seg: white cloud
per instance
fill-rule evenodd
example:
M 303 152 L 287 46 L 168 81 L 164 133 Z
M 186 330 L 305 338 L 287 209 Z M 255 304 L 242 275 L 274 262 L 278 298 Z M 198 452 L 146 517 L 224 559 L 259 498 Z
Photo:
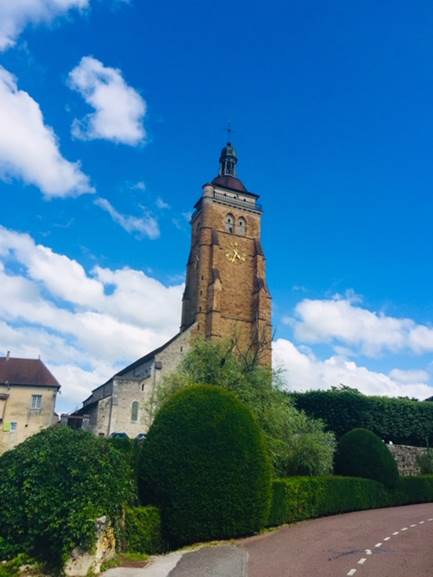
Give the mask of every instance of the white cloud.
M 155 203 L 158 209 L 163 210 L 171 208 L 169 207 L 171 206 L 160 197 L 157 197 Z
M 129 215 L 125 215 L 117 211 L 107 199 L 100 197 L 95 200 L 95 204 L 104 210 L 110 215 L 112 219 L 129 233 L 136 233 L 140 237 L 147 237 L 153 240 L 159 238 L 160 232 L 158 222 L 152 215 L 146 212 L 143 216 L 139 217 Z
M 422 399 L 432 396 L 433 388 L 428 385 L 428 374 L 424 371 L 403 371 L 395 369 L 388 374 L 369 370 L 367 367 L 361 366 L 352 361 L 340 356 L 332 356 L 325 360 L 320 360 L 309 350 L 300 350 L 291 341 L 284 339 L 279 339 L 274 342 L 273 351 L 274 365 L 283 370 L 283 379 L 288 390 L 304 391 L 314 389 L 327 389 L 333 386 L 343 385 L 355 388 L 368 395 L 402 396 L 415 397 Z
M 30 23 L 50 22 L 56 17 L 66 13 L 72 9 L 85 9 L 89 4 L 89 0 L 0 0 L 0 50 L 4 50 L 15 44 L 17 38 L 24 28 Z
M 172 337 L 178 330 L 183 285 L 166 286 L 140 271 L 129 269 L 114 270 L 99 267 L 87 272 L 80 263 L 47 247 L 36 244 L 30 236 L 0 227 L 0 351 L 11 350 L 13 355 L 35 357 L 40 354 L 63 385 L 62 408 L 74 406 L 85 398 L 92 388 L 107 380 L 113 373 Z
M 426 382 L 429 380 L 429 373 L 424 370 L 408 370 L 394 369 L 390 371 L 389 376 L 394 380 L 400 383 L 403 383 Z
M 341 343 L 355 348 L 366 355 L 373 356 L 386 352 L 396 352 L 406 349 L 416 353 L 433 352 L 433 328 L 415 323 L 412 319 L 393 317 L 363 308 L 350 298 L 337 297 L 329 300 L 317 300 L 305 299 L 298 304 L 295 309 L 295 319 L 290 319 L 297 340 L 308 343 Z
M 92 140 L 97 139 L 104 139 L 130 145 L 137 145 L 145 140 L 146 134 L 143 124 L 143 120 L 146 113 L 146 103 L 136 90 L 127 85 L 120 70 L 104 66 L 102 62 L 92 57 L 88 56 L 82 58 L 78 66 L 72 70 L 69 76 L 69 83 L 71 88 L 79 92 L 85 100 L 95 111 L 80 120 L 75 119 L 72 128 L 73 135 L 77 138 Z
M 93 191 L 89 183 L 88 177 L 82 172 L 78 163 L 72 163 L 66 160 L 60 152 L 56 136 L 51 128 L 45 125 L 41 110 L 37 102 L 26 92 L 18 89 L 16 78 L 0 65 L 0 178 L 7 179 L 14 177 L 40 188 L 46 198 L 74 196 Z

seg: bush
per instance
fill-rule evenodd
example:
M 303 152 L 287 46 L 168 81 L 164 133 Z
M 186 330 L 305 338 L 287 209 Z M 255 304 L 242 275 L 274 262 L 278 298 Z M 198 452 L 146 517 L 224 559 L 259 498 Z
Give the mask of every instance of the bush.
M 272 500 L 268 526 L 272 526 L 328 515 L 346 512 L 387 506 L 391 504 L 392 499 L 382 484 L 373 480 L 357 478 L 337 477 L 294 477 L 286 479 L 277 479 L 273 481 Z
M 95 543 L 95 519 L 107 514 L 114 525 L 121 513 L 124 504 L 132 500 L 134 495 L 131 471 L 123 456 L 104 439 L 98 438 L 90 434 L 65 427 L 55 427 L 44 430 L 0 457 L 0 535 L 4 540 L 17 546 L 22 551 L 55 568 L 61 568 L 73 549 L 77 547 L 87 550 Z
M 378 481 L 391 488 L 397 484 L 399 477 L 397 466 L 394 458 L 382 440 L 373 433 L 364 429 L 355 429 L 345 434 L 341 439 L 337 449 L 335 461 L 335 472 L 340 475 L 366 478 Z
M 281 476 L 294 475 L 323 475 L 331 473 L 335 448 L 334 434 L 326 431 L 323 423 L 310 417 L 296 409 L 291 398 L 281 390 L 279 375 L 269 369 L 258 366 L 255 359 L 236 351 L 235 341 L 207 341 L 197 338 L 176 372 L 166 377 L 158 387 L 147 408 L 150 415 L 154 415 L 167 399 L 176 391 L 196 383 L 220 386 L 230 391 L 250 409 L 257 421 L 264 435 L 272 462 L 275 475 Z
M 427 447 L 426 451 L 419 455 L 418 456 L 416 461 L 422 475 L 433 474 L 433 449 Z
M 16 545 L 13 545 L 0 536 L 0 562 L 2 561 L 11 559 L 20 552 Z
M 403 505 L 427 502 L 433 501 L 433 475 L 422 475 L 424 476 L 408 477 L 402 477 L 394 491 L 394 496 L 393 500 L 395 505 Z
M 140 462 L 140 489 L 143 503 L 151 503 L 161 507 L 164 533 L 170 545 L 181 545 L 197 541 L 234 537 L 259 531 L 266 523 L 270 500 L 270 467 L 261 433 L 255 421 L 246 407 L 230 393 L 218 387 L 208 386 L 192 386 L 179 391 L 166 402 L 158 414 L 143 444 Z
M 162 548 L 161 529 L 161 518 L 159 510 L 155 507 L 128 507 L 125 511 L 124 529 L 122 546 L 125 551 L 138 553 L 155 554 L 161 552 Z
M 346 389 L 340 390 L 316 391 L 289 394 L 294 401 L 297 408 L 303 410 L 311 417 L 321 419 L 326 423 L 327 427 L 339 437 L 355 428 L 364 428 L 370 430 L 387 442 L 391 441 L 396 444 L 405 444 L 415 446 L 433 446 L 433 402 L 381 397 L 365 396 L 355 389 Z

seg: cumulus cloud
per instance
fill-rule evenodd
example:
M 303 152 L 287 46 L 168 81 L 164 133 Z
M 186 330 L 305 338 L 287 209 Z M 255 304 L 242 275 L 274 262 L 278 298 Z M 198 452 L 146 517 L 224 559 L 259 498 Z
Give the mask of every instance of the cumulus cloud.
M 88 178 L 82 171 L 78 163 L 71 163 L 63 157 L 60 151 L 57 139 L 52 129 L 45 124 L 42 112 L 37 102 L 26 92 L 18 89 L 16 78 L 0 65 L 0 179 L 18 178 L 26 183 L 38 186 L 46 198 L 74 196 L 93 191 Z
M 98 267 L 88 271 L 77 261 L 36 243 L 30 236 L 0 227 L 0 351 L 11 350 L 13 355 L 35 357 L 40 354 L 63 384 L 62 409 L 71 408 L 84 399 L 92 388 L 100 384 L 125 365 L 172 337 L 178 330 L 183 284 L 167 286 L 139 271 L 127 268 L 116 270 Z
M 55 18 L 73 9 L 85 9 L 89 4 L 89 0 L 0 0 L 0 50 L 4 50 L 15 44 L 17 38 L 24 28 L 30 23 L 50 22 Z
M 140 237 L 146 237 L 153 240 L 159 238 L 160 232 L 158 222 L 152 215 L 145 211 L 143 216 L 139 217 L 129 215 L 125 215 L 116 210 L 110 202 L 104 198 L 100 197 L 95 200 L 95 204 L 107 212 L 116 223 L 129 233 L 136 234 Z
M 396 369 L 392 370 L 389 374 L 370 370 L 366 366 L 361 366 L 352 360 L 336 355 L 323 360 L 318 359 L 311 350 L 307 349 L 302 350 L 286 339 L 279 339 L 274 342 L 273 351 L 274 365 L 282 371 L 282 378 L 288 390 L 304 391 L 314 389 L 327 389 L 333 386 L 343 385 L 355 388 L 368 395 L 405 396 L 423 399 L 432 395 L 433 389 L 428 383 L 429 374 L 424 371 L 403 371 Z
M 143 120 L 146 113 L 146 103 L 137 91 L 128 85 L 125 81 L 120 70 L 104 66 L 102 62 L 89 56 L 82 58 L 78 66 L 69 73 L 69 84 L 72 89 L 80 93 L 88 105 L 95 110 L 80 120 L 75 119 L 72 128 L 73 135 L 77 138 L 88 140 L 103 139 L 130 145 L 137 145 L 145 140 L 146 134 L 143 124 Z
M 388 316 L 380 312 L 371 311 L 360 306 L 357 301 L 339 296 L 328 300 L 317 300 L 305 299 L 298 304 L 295 309 L 295 318 L 288 321 L 294 328 L 294 333 L 297 340 L 307 343 L 341 343 L 355 348 L 367 356 L 373 356 L 386 352 L 396 352 L 406 349 L 419 354 L 433 351 L 433 328 L 425 325 L 419 325 L 411 319 Z

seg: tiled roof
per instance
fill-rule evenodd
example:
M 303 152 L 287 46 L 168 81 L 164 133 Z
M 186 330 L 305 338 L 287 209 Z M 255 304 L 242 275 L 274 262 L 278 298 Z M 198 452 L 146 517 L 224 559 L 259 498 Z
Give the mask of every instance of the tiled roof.
M 221 186 L 221 187 L 230 189 L 235 191 L 242 192 L 247 192 L 247 190 L 243 183 L 237 178 L 230 175 L 220 175 L 212 180 L 212 184 Z
M 60 384 L 40 359 L 28 359 L 5 357 L 0 357 L 0 384 L 41 386 L 50 387 L 55 387 L 60 388 Z

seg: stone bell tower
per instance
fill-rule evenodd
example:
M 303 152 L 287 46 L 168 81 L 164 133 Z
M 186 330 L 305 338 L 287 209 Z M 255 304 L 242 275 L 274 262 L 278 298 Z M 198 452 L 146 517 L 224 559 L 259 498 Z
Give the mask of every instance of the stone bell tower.
M 181 330 L 185 330 L 193 324 L 195 333 L 210 339 L 223 338 L 235 338 L 239 349 L 257 354 L 261 365 L 271 366 L 272 325 L 271 320 L 271 297 L 266 284 L 265 259 L 261 244 L 261 223 L 262 209 L 258 202 L 258 195 L 248 191 L 236 175 L 238 158 L 232 145 L 229 141 L 221 151 L 219 175 L 210 183 L 203 186 L 203 194 L 196 204 L 191 222 L 192 228 L 191 248 L 187 268 L 187 278 L 183 301 Z

